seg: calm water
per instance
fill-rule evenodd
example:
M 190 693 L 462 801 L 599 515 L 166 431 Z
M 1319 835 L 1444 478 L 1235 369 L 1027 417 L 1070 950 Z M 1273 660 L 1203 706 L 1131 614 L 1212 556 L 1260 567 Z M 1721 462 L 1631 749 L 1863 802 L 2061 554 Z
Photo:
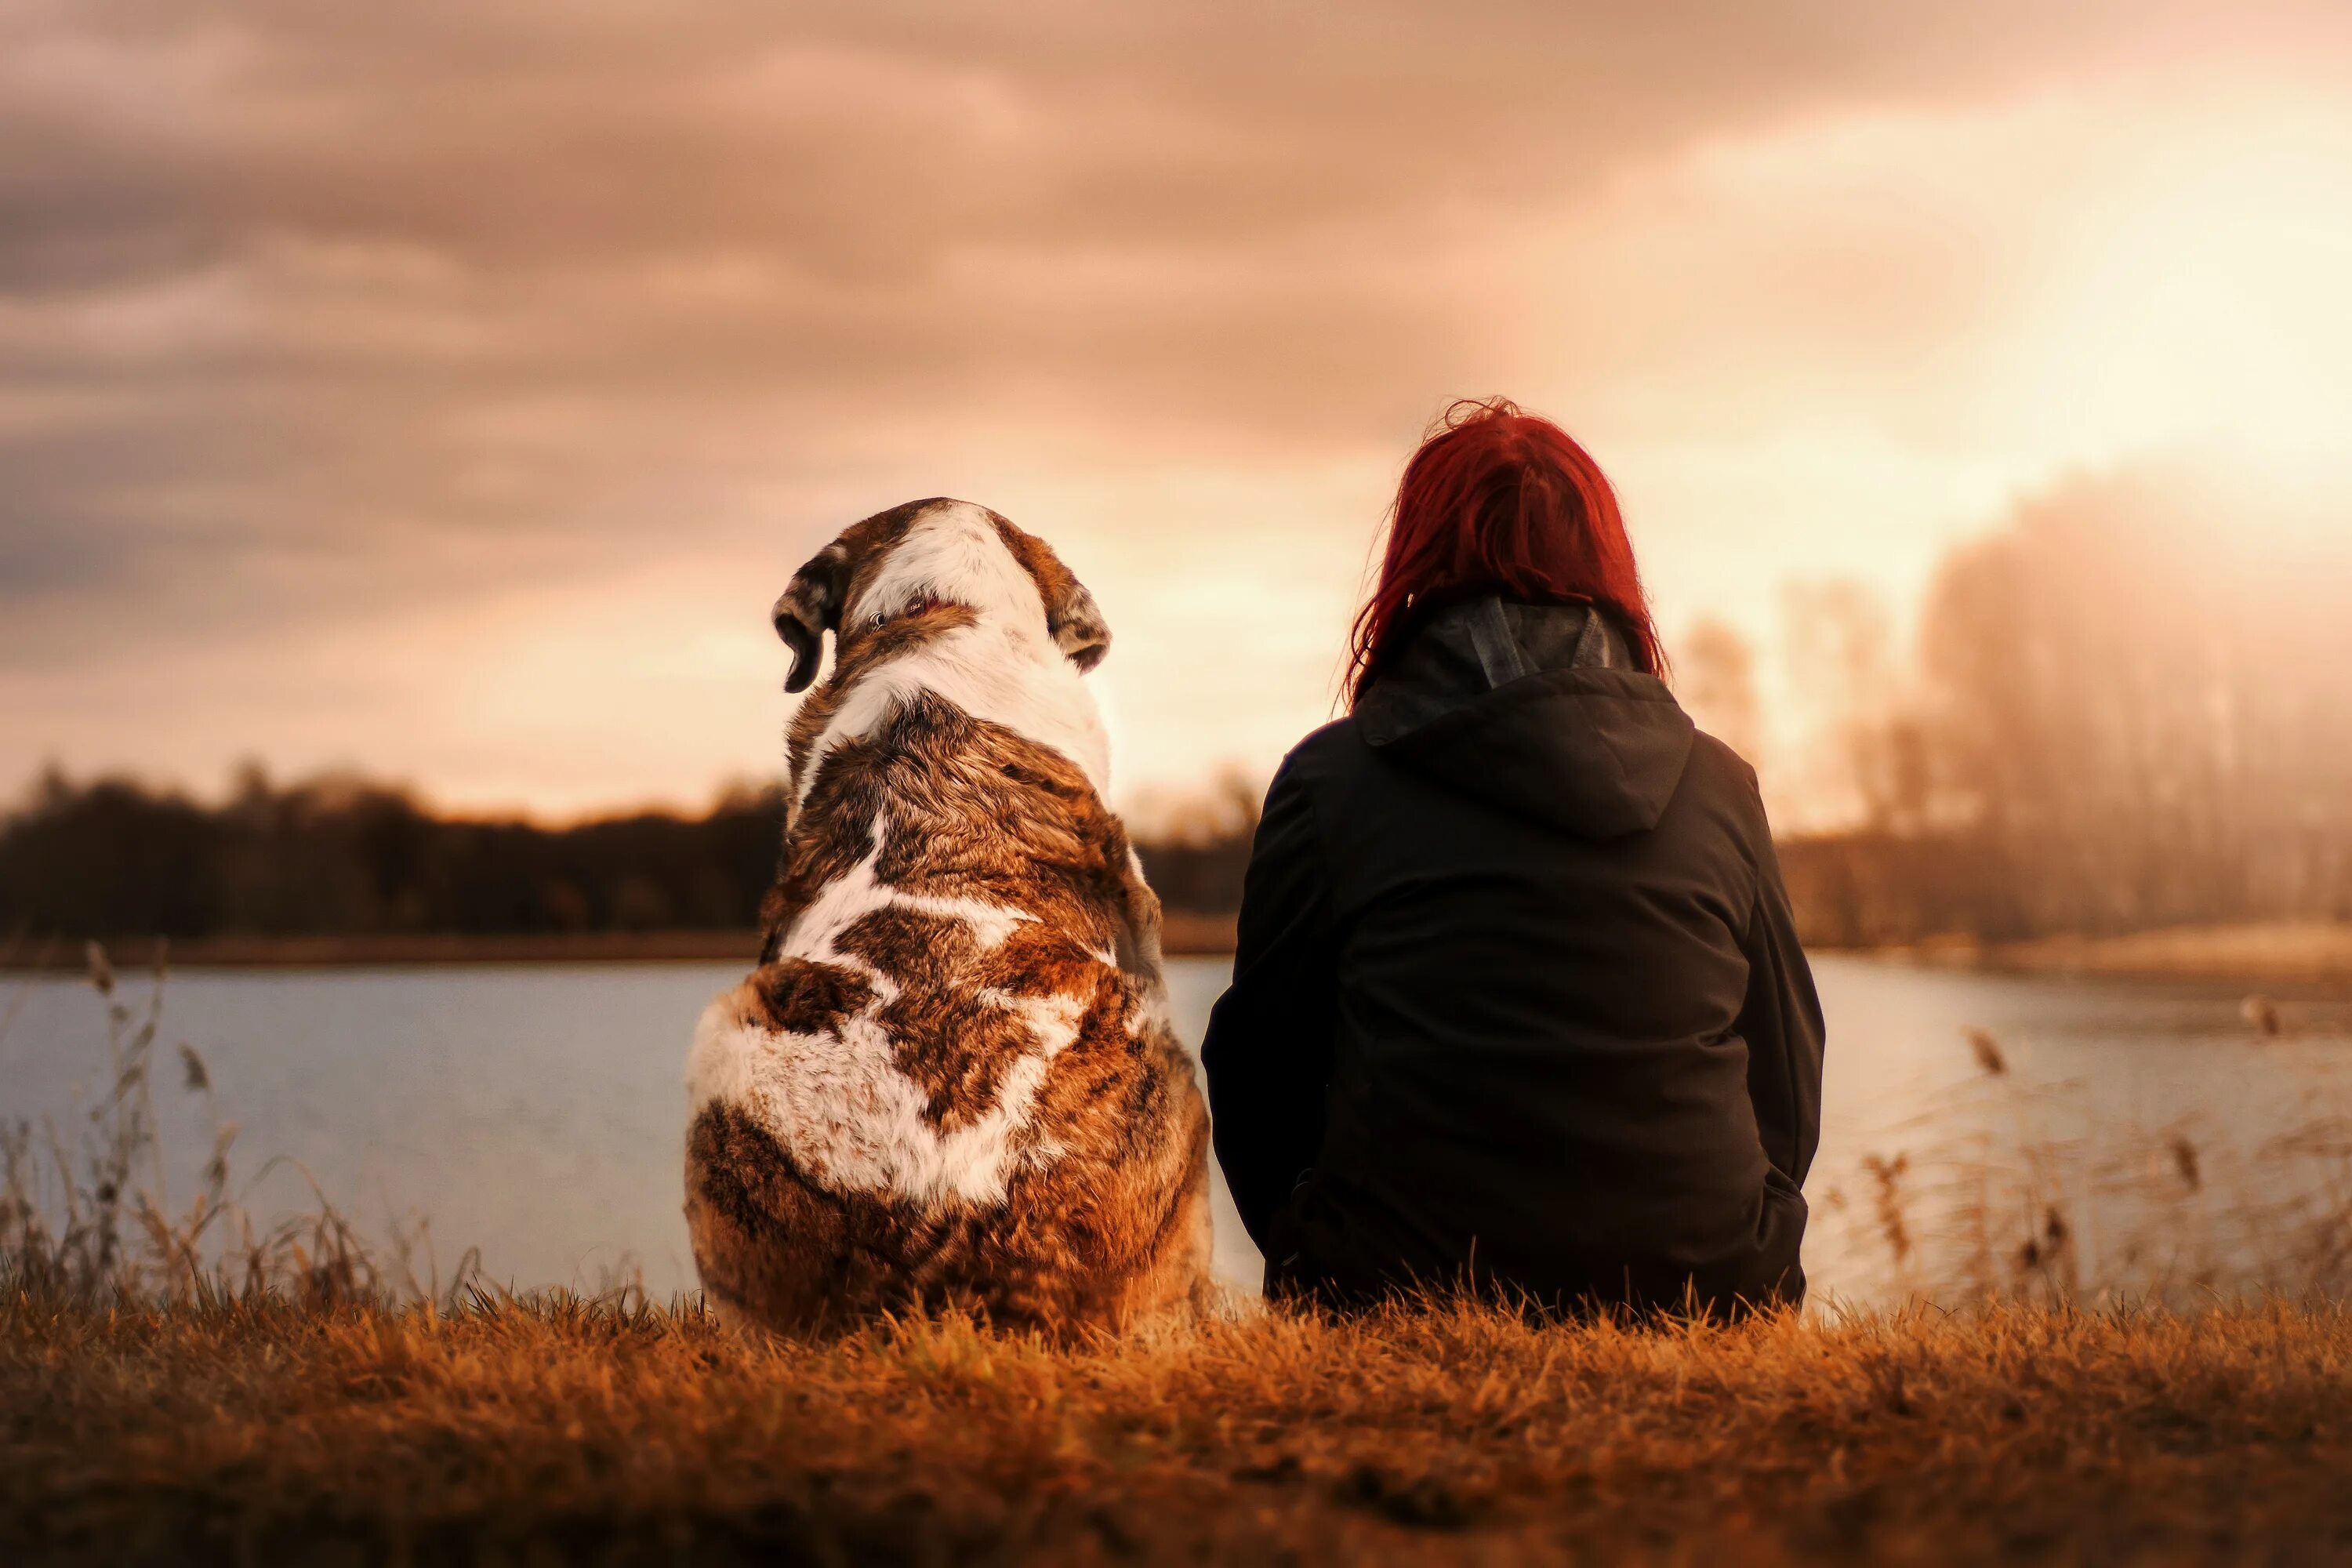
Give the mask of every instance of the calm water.
M 1827 957 L 1817 967 L 1832 1032 L 1823 1148 L 1808 1189 L 1816 1214 L 1807 1259 L 1818 1290 L 1862 1301 L 2000 1272 L 2137 1288 L 2298 1283 L 2315 1215 L 2352 1214 L 2346 1112 L 2352 1105 L 2352 1003 L 2287 1003 L 2287 1036 L 2258 1043 L 2240 1016 L 2238 994 L 2209 987 L 2009 979 Z M 363 1226 L 426 1215 L 444 1271 L 467 1244 L 479 1244 L 492 1277 L 520 1285 L 597 1284 L 638 1269 L 656 1295 L 692 1285 L 679 1200 L 684 1045 L 701 1005 L 737 976 L 731 966 L 612 966 L 183 973 L 167 982 L 155 1088 L 173 1195 L 184 1200 L 211 1137 L 202 1098 L 184 1090 L 172 1047 L 187 1041 L 208 1061 L 222 1117 L 239 1126 L 233 1167 L 247 1181 L 269 1156 L 288 1156 Z M 101 1005 L 84 983 L 47 977 L 0 983 L 0 1120 L 72 1118 L 108 1088 Z M 1193 1043 L 1226 976 L 1222 960 L 1171 964 L 1175 1012 Z M 1220 1271 L 1254 1287 L 1258 1262 L 1219 1184 L 1216 1237 Z M 258 1209 L 305 1203 L 303 1177 L 280 1167 L 255 1193 Z M 1989 1074 L 1966 1036 L 1976 1028 L 1997 1043 L 2007 1070 Z M 127 982 L 124 999 L 143 1005 L 147 982 Z

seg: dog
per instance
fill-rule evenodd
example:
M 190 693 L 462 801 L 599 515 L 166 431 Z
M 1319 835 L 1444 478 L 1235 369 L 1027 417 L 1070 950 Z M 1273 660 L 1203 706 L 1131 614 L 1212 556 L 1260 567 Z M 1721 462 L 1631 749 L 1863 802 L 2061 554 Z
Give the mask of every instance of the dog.
M 1083 676 L 1105 657 L 1110 636 L 1094 600 L 1045 542 L 976 504 L 933 498 L 858 521 L 803 567 L 774 606 L 774 626 L 793 654 L 786 690 L 807 690 L 832 631 L 835 667 L 790 721 L 787 827 L 758 968 L 704 1011 L 689 1055 L 685 1212 L 706 1300 L 725 1318 L 793 1337 L 840 1330 L 887 1314 L 959 1310 L 1049 1333 L 1131 1330 L 1204 1305 L 1208 1286 L 1207 1112 L 1165 1005 L 1158 907 L 1120 821 L 1104 805 L 1108 743 Z

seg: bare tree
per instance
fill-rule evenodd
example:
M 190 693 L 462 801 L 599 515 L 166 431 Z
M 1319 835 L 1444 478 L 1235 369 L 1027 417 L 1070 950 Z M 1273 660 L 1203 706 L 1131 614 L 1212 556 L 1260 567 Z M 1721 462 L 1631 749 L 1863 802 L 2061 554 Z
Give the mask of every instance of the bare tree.
M 1927 822 L 1931 784 L 1925 742 L 1908 702 L 1908 682 L 1894 647 L 1891 617 L 1882 595 L 1868 584 L 1850 580 L 1790 584 L 1783 593 L 1788 669 L 1811 710 L 1808 783 L 1822 794 L 1822 814 L 1841 816 L 1872 831 L 1916 832 Z
M 2014 919 L 2036 930 L 2116 931 L 2168 923 L 2341 913 L 2352 857 L 2352 707 L 2342 700 L 2352 662 L 2352 623 L 2342 612 L 2352 580 L 2345 560 L 2263 530 L 2257 497 L 2171 471 L 2074 481 L 2021 507 L 2005 530 L 1954 553 L 1937 576 L 1922 620 L 1925 723 L 1934 780 L 1958 805 L 1962 828 L 2001 862 L 2018 898 Z
M 1710 616 L 1696 623 L 1677 644 L 1675 668 L 1676 696 L 1701 729 L 1719 738 L 1761 773 L 1762 713 L 1755 679 L 1755 655 L 1748 642 L 1728 623 Z

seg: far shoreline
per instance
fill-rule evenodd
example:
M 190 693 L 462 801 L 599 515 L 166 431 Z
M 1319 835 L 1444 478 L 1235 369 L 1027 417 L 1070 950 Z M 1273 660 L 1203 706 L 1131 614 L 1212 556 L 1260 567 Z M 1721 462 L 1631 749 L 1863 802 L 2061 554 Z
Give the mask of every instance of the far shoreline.
M 100 942 L 112 966 L 125 973 L 154 969 L 161 961 L 169 969 L 421 967 L 449 965 L 756 963 L 761 936 L 755 929 L 688 931 L 498 933 L 362 933 L 293 935 L 237 935 L 196 939 L 122 938 Z M 1234 919 L 1172 912 L 1164 918 L 1163 950 L 1171 957 L 1230 957 L 1234 948 Z M 0 972 L 78 973 L 89 968 L 87 944 L 59 938 L 27 939 L 0 950 Z
M 2113 935 L 2060 934 L 2014 942 L 1982 943 L 1962 937 L 1849 951 L 1863 955 L 1928 967 L 1991 973 L 2142 982 L 2179 982 L 2352 992 L 2352 921 L 2271 921 L 2179 926 Z
M 2188 982 L 2352 994 L 2352 922 L 2305 921 L 2179 927 L 2110 936 L 2063 935 L 1988 944 L 1962 937 L 1871 947 L 1813 946 L 1811 952 L 1959 972 L 2139 982 Z M 761 934 L 747 930 L 506 933 L 379 933 L 286 936 L 243 935 L 186 940 L 121 939 L 101 943 L 112 966 L 125 973 L 153 969 L 161 960 L 173 970 L 639 963 L 754 963 Z M 1234 917 L 1171 911 L 1165 919 L 1162 951 L 1171 958 L 1231 958 L 1234 943 Z M 0 950 L 0 973 L 79 973 L 89 967 L 85 943 L 54 938 L 24 940 Z

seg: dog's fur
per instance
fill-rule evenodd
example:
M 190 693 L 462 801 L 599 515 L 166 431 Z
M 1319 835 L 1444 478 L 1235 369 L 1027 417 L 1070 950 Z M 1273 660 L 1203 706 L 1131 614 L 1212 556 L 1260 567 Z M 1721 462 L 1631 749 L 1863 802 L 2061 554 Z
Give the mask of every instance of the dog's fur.
M 1045 545 L 983 507 L 932 499 L 859 521 L 803 567 L 776 605 L 776 627 L 795 653 L 788 690 L 811 683 L 824 631 L 836 633 L 834 674 L 803 702 L 789 729 L 790 807 L 781 872 L 765 907 L 761 965 L 702 1016 L 689 1058 L 686 1214 L 706 1297 L 728 1316 L 788 1334 L 847 1327 L 883 1312 L 958 1307 L 1050 1331 L 1131 1327 L 1196 1304 L 1207 1289 L 1206 1112 L 1167 1016 L 1159 948 L 1160 911 L 1119 822 L 1104 805 L 1108 743 L 1081 674 L 1102 658 L 1109 637 L 1091 597 Z

